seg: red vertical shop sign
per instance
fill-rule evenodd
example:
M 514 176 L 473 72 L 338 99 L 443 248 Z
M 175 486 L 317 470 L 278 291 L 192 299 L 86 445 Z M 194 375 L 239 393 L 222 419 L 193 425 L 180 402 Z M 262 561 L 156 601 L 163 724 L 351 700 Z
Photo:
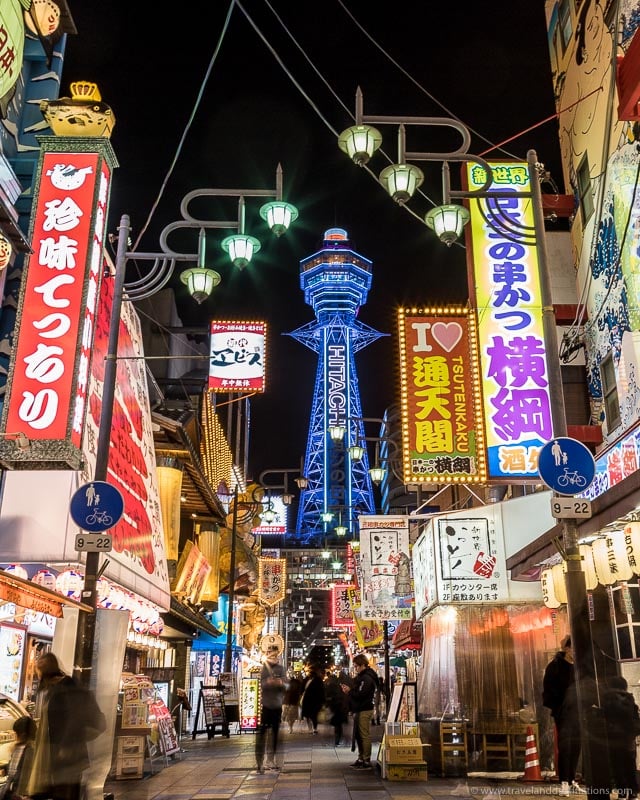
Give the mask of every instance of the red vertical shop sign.
M 36 205 L 32 221 L 32 253 L 25 268 L 16 333 L 16 344 L 7 389 L 3 426 L 8 435 L 0 444 L 2 464 L 17 468 L 77 469 L 81 463 L 81 448 L 96 308 L 100 278 L 111 170 L 110 165 L 96 147 L 96 152 L 45 152 L 41 157 Z M 12 436 L 19 433 L 27 437 L 28 447 L 20 449 Z

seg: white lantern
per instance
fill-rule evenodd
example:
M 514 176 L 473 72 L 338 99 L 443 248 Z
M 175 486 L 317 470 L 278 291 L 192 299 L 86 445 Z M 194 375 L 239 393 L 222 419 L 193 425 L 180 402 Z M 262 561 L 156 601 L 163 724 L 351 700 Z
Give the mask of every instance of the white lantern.
M 73 599 L 79 600 L 83 586 L 84 581 L 82 575 L 73 569 L 66 569 L 59 574 L 56 579 L 56 590 L 62 594 Z
M 564 561 L 554 565 L 551 569 L 551 576 L 553 583 L 555 595 L 561 604 L 567 604 L 567 594 L 565 578 L 566 568 L 565 562 Z
M 630 579 L 633 573 L 626 553 L 625 538 L 622 531 L 615 531 L 593 542 L 592 547 L 596 571 L 599 583 L 603 585 L 611 585 L 619 581 L 626 581 Z
M 551 568 L 542 571 L 541 576 L 541 586 L 543 601 L 546 607 L 551 608 L 558 608 L 562 603 L 558 598 L 555 589 Z
M 586 587 L 587 591 L 593 591 L 596 587 L 598 583 L 598 579 L 595 567 L 593 552 L 591 547 L 588 543 L 579 545 L 579 550 L 582 560 L 582 568 L 585 574 Z
M 4 571 L 16 577 L 26 580 L 29 578 L 27 570 L 19 564 L 12 564 L 3 569 Z
M 630 522 L 625 527 L 623 533 L 625 540 L 625 545 L 628 562 L 634 574 L 640 575 L 640 522 Z
M 35 573 L 35 574 L 31 580 L 36 584 L 52 591 L 56 591 L 56 577 L 54 573 L 47 569 L 42 569 Z

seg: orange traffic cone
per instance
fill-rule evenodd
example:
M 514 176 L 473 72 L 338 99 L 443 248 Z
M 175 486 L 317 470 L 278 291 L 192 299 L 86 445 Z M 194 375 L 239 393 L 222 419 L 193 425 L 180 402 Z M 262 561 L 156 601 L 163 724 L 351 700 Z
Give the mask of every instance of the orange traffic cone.
M 536 740 L 532 727 L 528 725 L 526 734 L 525 755 L 524 774 L 521 779 L 525 781 L 543 781 L 541 772 Z

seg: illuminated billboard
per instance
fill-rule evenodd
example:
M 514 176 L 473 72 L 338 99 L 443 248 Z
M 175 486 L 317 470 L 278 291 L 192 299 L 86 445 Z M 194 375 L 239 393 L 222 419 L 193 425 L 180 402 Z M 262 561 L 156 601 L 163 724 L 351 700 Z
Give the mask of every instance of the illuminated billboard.
M 29 446 L 21 447 L 12 435 L 0 441 L 0 461 L 11 468 L 78 469 L 82 463 L 81 450 L 94 331 L 96 306 L 101 277 L 102 255 L 113 156 L 108 142 L 91 142 L 94 152 L 78 152 L 62 147 L 57 139 L 45 139 L 34 190 L 36 199 L 32 222 L 31 240 L 33 251 L 25 264 L 16 329 L 16 344 L 11 365 L 1 426 L 8 434 L 24 434 Z
M 450 482 L 475 483 L 486 479 L 481 396 L 480 392 L 474 317 L 465 309 L 446 308 L 422 310 L 399 309 L 398 317 L 401 373 L 401 395 L 404 483 L 445 483 Z
M 485 431 L 489 477 L 496 479 L 538 479 L 537 459 L 540 449 L 553 435 L 549 387 L 549 377 L 543 331 L 543 313 L 537 247 L 530 243 L 534 222 L 531 198 L 517 196 L 530 190 L 530 176 L 526 162 L 491 162 L 494 191 L 513 191 L 513 196 L 492 199 L 489 207 L 498 219 L 516 231 L 508 237 L 490 225 L 485 218 L 486 199 L 469 201 L 471 219 L 470 236 L 473 270 L 471 293 L 477 310 L 479 350 L 483 389 Z M 485 180 L 485 171 L 473 163 L 466 166 L 469 190 L 482 188 Z M 528 227 L 529 239 L 518 239 L 519 226 Z
M 258 321 L 212 321 L 210 327 L 210 348 L 208 389 L 214 392 L 248 393 L 265 392 L 265 352 L 267 323 Z

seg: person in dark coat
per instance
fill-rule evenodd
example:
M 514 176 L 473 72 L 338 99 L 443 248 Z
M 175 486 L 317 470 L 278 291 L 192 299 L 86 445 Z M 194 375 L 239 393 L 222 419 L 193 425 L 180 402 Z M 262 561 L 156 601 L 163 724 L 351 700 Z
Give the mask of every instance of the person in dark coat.
M 56 656 L 51 652 L 46 652 L 36 661 L 36 668 L 39 684 L 36 700 L 36 713 L 38 720 L 35 744 L 35 754 L 27 794 L 33 798 L 46 798 L 50 800 L 80 800 L 83 793 L 83 773 L 90 765 L 87 742 L 106 730 L 106 721 L 96 702 L 94 695 L 61 670 Z
M 271 645 L 268 649 L 260 674 L 261 690 L 261 711 L 260 724 L 257 732 L 255 744 L 256 768 L 258 773 L 263 773 L 265 769 L 272 770 L 278 770 L 279 766 L 277 762 L 280 723 L 282 716 L 283 701 L 286 685 L 286 674 L 283 666 L 279 661 L 279 648 L 275 645 Z M 263 764 L 268 739 L 270 744 L 267 761 Z
M 571 639 L 568 635 L 561 642 L 561 649 L 546 666 L 543 678 L 543 705 L 550 709 L 555 726 L 558 758 L 557 763 L 557 773 L 561 784 L 559 795 L 568 796 L 570 792 L 583 791 L 575 779 L 581 748 L 581 742 L 579 720 L 579 710 L 577 705 L 575 691 L 569 691 L 574 685 L 574 669 Z
M 639 711 L 633 695 L 627 691 L 627 681 L 621 676 L 612 676 L 607 683 L 607 687 L 602 695 L 600 706 L 604 716 L 609 747 L 610 770 L 613 783 L 612 788 L 617 790 L 619 800 L 637 797 L 638 789 L 636 766 L 636 737 L 639 731 L 640 721 Z
M 325 691 L 326 703 L 331 713 L 330 723 L 334 728 L 334 743 L 337 747 L 341 742 L 343 734 L 343 725 L 348 722 L 349 708 L 349 704 L 348 697 L 342 689 L 337 675 L 331 674 L 327 679 L 325 683 Z
M 310 672 L 304 686 L 304 692 L 302 697 L 301 710 L 303 719 L 306 719 L 309 731 L 316 735 L 318 734 L 318 715 L 325 702 L 325 697 L 323 675 L 322 669 L 317 665 L 313 665 L 309 668 Z
M 354 657 L 353 662 L 356 673 L 351 689 L 343 684 L 343 691 L 348 692 L 350 708 L 354 715 L 354 742 L 358 749 L 358 758 L 351 766 L 356 769 L 371 769 L 371 753 L 372 749 L 371 734 L 371 725 L 374 712 L 374 698 L 379 686 L 378 676 L 370 666 L 366 655 L 360 653 Z
M 289 732 L 292 733 L 294 723 L 299 719 L 300 709 L 300 702 L 304 686 L 302 681 L 296 673 L 290 677 L 285 693 L 283 704 L 283 722 L 287 723 L 289 727 Z

